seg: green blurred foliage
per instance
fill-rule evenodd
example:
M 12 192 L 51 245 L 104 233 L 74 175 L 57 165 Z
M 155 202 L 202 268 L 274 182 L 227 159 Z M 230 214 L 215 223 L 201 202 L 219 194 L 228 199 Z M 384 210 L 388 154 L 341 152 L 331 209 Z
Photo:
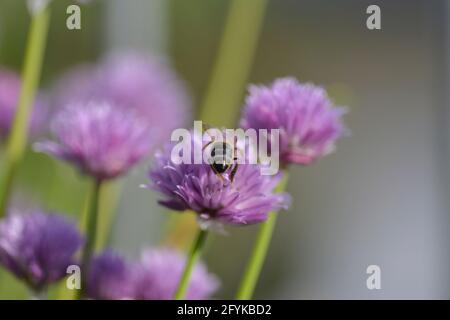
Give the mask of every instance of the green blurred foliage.
M 211 69 L 214 64 L 222 33 L 229 2 L 228 0 L 218 0 L 214 1 L 204 0 L 194 0 L 190 1 L 180 0 L 170 0 L 169 27 L 169 52 L 173 59 L 173 63 L 178 71 L 186 81 L 191 89 L 195 101 L 195 105 L 198 109 L 206 92 L 211 74 Z

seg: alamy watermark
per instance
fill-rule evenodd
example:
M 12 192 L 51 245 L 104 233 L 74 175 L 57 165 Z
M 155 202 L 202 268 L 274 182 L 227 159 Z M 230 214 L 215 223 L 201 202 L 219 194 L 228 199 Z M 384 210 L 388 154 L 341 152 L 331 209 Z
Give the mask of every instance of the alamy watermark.
M 261 175 L 274 175 L 278 173 L 280 165 L 279 148 L 279 141 L 280 129 L 268 129 L 225 129 L 209 128 L 203 131 L 203 125 L 202 121 L 194 121 L 194 129 L 190 130 L 182 128 L 176 129 L 172 132 L 171 141 L 176 143 L 173 147 L 171 153 L 171 159 L 174 164 L 217 164 L 227 166 L 245 164 L 261 164 L 260 171 Z
M 366 23 L 367 29 L 372 30 L 380 30 L 381 28 L 381 10 L 379 6 L 377 5 L 369 5 L 366 10 L 366 13 L 370 15 L 367 18 Z
M 67 29 L 72 30 L 81 30 L 81 7 L 75 4 L 74 4 L 67 6 L 66 13 L 69 15 L 66 20 L 66 25 Z
M 377 265 L 369 265 L 366 270 L 366 272 L 369 276 L 366 281 L 366 285 L 369 290 L 374 290 L 374 289 L 378 290 L 381 289 L 381 268 Z
M 80 266 L 76 265 L 69 265 L 66 270 L 66 274 L 68 275 L 66 281 L 66 285 L 67 289 L 72 290 L 80 290 L 81 288 L 81 270 Z

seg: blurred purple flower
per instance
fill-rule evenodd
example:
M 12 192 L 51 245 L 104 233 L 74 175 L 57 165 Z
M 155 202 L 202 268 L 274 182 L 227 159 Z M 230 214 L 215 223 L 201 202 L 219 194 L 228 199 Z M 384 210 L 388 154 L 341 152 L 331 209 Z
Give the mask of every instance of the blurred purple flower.
M 52 128 L 58 142 L 49 141 L 35 144 L 35 149 L 55 156 L 71 163 L 78 167 L 81 171 L 99 179 L 108 179 L 116 177 L 124 173 L 147 154 L 152 144 L 151 130 L 146 121 L 141 120 L 133 111 L 126 111 L 108 103 L 91 101 L 92 102 L 69 105 L 56 116 Z
M 3 69 L 0 69 L 0 140 L 6 139 L 9 133 L 13 123 L 19 98 L 21 87 L 21 81 L 19 76 L 15 73 L 11 71 Z M 33 135 L 37 134 L 42 127 L 47 113 L 47 108 L 43 101 L 42 95 L 38 94 L 34 104 L 30 122 L 30 133 Z
M 35 14 L 44 8 L 49 4 L 51 0 L 27 0 L 27 5 L 29 12 L 33 15 Z
M 185 258 L 182 254 L 176 251 L 168 249 L 153 249 L 148 250 L 143 253 L 140 261 L 132 263 L 126 261 L 118 255 L 110 251 L 106 251 L 92 260 L 90 266 L 88 277 L 88 297 L 93 299 L 106 300 L 128 299 L 141 300 L 168 300 L 172 299 L 184 268 Z M 187 299 L 208 299 L 217 290 L 219 283 L 215 276 L 208 273 L 206 268 L 201 262 L 195 266 L 192 276 L 187 295 Z
M 282 78 L 274 81 L 271 87 L 261 86 L 250 86 L 249 95 L 246 100 L 246 104 L 241 121 L 241 126 L 245 128 L 264 129 L 280 129 L 280 152 L 281 162 L 285 165 L 293 163 L 308 165 L 320 157 L 328 154 L 334 150 L 336 140 L 347 131 L 342 122 L 342 116 L 346 109 L 334 107 L 323 88 L 309 84 L 302 84 L 293 78 Z
M 145 250 L 137 268 L 134 280 L 135 285 L 134 294 L 134 299 L 153 300 L 169 300 L 173 298 L 181 277 L 185 264 L 186 259 L 184 255 L 174 250 L 169 249 Z M 195 300 L 207 299 L 211 297 L 217 289 L 219 285 L 218 279 L 213 275 L 208 272 L 206 266 L 200 262 L 193 269 L 186 296 L 186 299 Z
M 46 214 L 39 212 L 34 212 L 29 214 L 21 214 L 13 213 L 0 222 L 0 263 L 19 278 L 24 280 L 32 288 L 36 290 L 42 289 L 47 285 L 55 282 L 63 278 L 66 274 L 66 270 L 68 266 L 74 263 L 74 255 L 83 243 L 82 237 L 75 226 L 62 217 L 54 214 Z
M 220 179 L 211 168 L 209 164 L 175 164 L 171 159 L 172 144 L 168 144 L 162 153 L 157 151 L 154 165 L 149 174 L 151 182 L 150 188 L 159 192 L 167 198 L 158 202 L 162 205 L 177 211 L 192 210 L 198 214 L 200 225 L 203 229 L 210 227 L 221 227 L 221 223 L 235 225 L 246 225 L 258 223 L 266 220 L 268 212 L 273 210 L 287 207 L 289 201 L 287 194 L 275 194 L 273 190 L 281 178 L 281 174 L 274 176 L 261 175 L 259 165 L 241 164 L 236 173 L 232 184 L 227 174 L 223 174 L 224 180 Z M 191 143 L 204 145 L 202 141 L 197 141 L 194 134 Z M 196 149 L 193 145 L 192 150 Z
M 132 267 L 123 259 L 117 254 L 111 251 L 106 251 L 92 259 L 89 265 L 89 270 L 87 278 L 87 296 L 92 299 L 103 300 L 131 299 L 133 294 L 133 280 Z
M 167 65 L 154 57 L 148 56 L 134 52 L 112 54 L 98 66 L 82 66 L 75 69 L 64 76 L 55 90 L 55 99 L 54 104 L 58 106 L 74 102 L 95 100 L 108 101 L 117 106 L 133 110 L 141 117 L 147 121 L 154 130 L 153 137 L 156 144 L 168 140 L 173 129 L 183 126 L 189 118 L 190 107 L 190 99 L 184 85 Z
M 34 15 L 35 14 L 46 7 L 50 2 L 52 0 L 27 0 L 27 6 L 30 13 L 30 14 Z M 77 3 L 81 4 L 85 4 L 91 1 L 92 0 L 76 0 Z

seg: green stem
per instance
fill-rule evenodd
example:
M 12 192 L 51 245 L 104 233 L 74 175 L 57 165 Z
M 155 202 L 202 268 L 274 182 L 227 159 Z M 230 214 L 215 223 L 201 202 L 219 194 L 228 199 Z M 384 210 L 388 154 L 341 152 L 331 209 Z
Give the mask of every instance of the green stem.
M 111 228 L 113 223 L 115 209 L 118 204 L 118 200 L 120 199 L 121 185 L 118 181 L 112 180 L 105 184 L 102 190 L 102 194 L 100 200 L 100 205 L 98 221 L 97 237 L 95 245 L 95 249 L 99 251 L 103 250 L 109 240 Z
M 203 230 L 200 230 L 194 243 L 189 253 L 183 273 L 176 292 L 174 296 L 175 300 L 180 300 L 184 299 L 186 292 L 188 288 L 190 278 L 193 268 L 199 257 L 201 253 L 202 248 L 205 242 L 207 234 L 207 231 Z
M 236 299 L 243 300 L 251 299 L 262 269 L 267 253 L 275 226 L 278 214 L 275 212 L 270 212 L 267 220 L 260 227 L 250 260 L 247 266 L 237 294 Z M 280 182 L 274 192 L 282 193 L 285 189 L 287 184 L 288 178 L 287 172 L 284 172 L 283 178 Z
M 39 290 L 33 290 L 31 289 L 29 294 L 30 300 L 47 300 L 49 299 L 48 294 L 48 288 L 43 288 Z
M 86 243 L 83 250 L 81 262 L 82 270 L 82 287 L 77 298 L 81 298 L 85 296 L 86 280 L 85 275 L 86 275 L 89 262 L 93 254 L 95 249 L 97 230 L 99 207 L 99 201 L 101 193 L 101 189 L 103 181 L 100 179 L 95 179 L 93 182 L 89 205 L 87 221 L 86 230 L 86 237 L 87 235 Z
M 32 16 L 32 20 L 28 37 L 24 64 L 22 72 L 22 86 L 17 109 L 12 128 L 7 142 L 7 146 L 4 172 L 5 174 L 1 182 L 0 195 L 0 217 L 4 216 L 6 212 L 14 178 L 19 164 L 23 156 L 27 143 L 28 126 L 34 98 L 39 82 L 42 66 L 50 18 L 50 9 L 46 7 Z

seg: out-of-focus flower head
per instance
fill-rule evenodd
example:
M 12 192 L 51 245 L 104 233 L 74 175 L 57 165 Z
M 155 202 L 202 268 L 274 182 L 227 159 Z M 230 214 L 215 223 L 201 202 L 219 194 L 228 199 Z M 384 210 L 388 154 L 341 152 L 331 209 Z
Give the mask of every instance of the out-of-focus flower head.
M 0 222 L 0 263 L 17 277 L 24 280 L 29 286 L 35 290 L 39 290 L 44 288 L 48 285 L 62 279 L 66 274 L 66 270 L 68 266 L 74 264 L 74 255 L 82 245 L 83 239 L 73 223 L 71 223 L 64 218 L 54 214 L 46 214 L 37 211 L 29 214 L 12 213 Z
M 73 164 L 83 172 L 99 179 L 107 179 L 114 178 L 126 172 L 149 152 L 152 142 L 152 131 L 147 122 L 143 120 L 135 113 L 131 111 L 126 111 L 107 102 L 100 102 L 92 101 L 90 102 L 70 105 L 64 109 L 55 117 L 52 129 L 57 142 L 48 141 L 35 144 L 35 149 L 49 154 Z
M 134 281 L 135 285 L 134 292 L 134 299 L 155 300 L 168 300 L 172 299 L 178 286 L 186 261 L 186 257 L 182 254 L 176 251 L 169 249 L 152 249 L 144 252 L 135 272 Z M 203 263 L 198 262 L 193 269 L 186 295 L 186 299 L 193 300 L 209 299 L 218 288 L 219 282 L 217 278 L 208 272 L 206 267 Z
M 140 260 L 135 262 L 129 262 L 111 251 L 106 251 L 91 261 L 87 280 L 88 291 L 88 297 L 93 299 L 108 300 L 126 299 L 145 300 L 172 300 L 182 274 L 186 260 L 185 256 L 177 251 L 164 249 L 147 249 L 142 255 Z M 207 299 L 211 297 L 220 285 L 216 277 L 208 272 L 205 265 L 199 261 L 194 268 L 187 292 L 186 299 Z
M 162 60 L 136 52 L 124 52 L 110 55 L 101 63 L 97 66 L 81 66 L 67 73 L 61 80 L 55 91 L 56 98 L 54 104 L 58 106 L 74 102 L 96 100 L 108 101 L 119 107 L 136 112 L 139 116 L 148 121 L 150 126 L 154 129 L 153 138 L 156 144 L 169 140 L 172 130 L 184 125 L 189 118 L 189 114 L 191 107 L 190 99 L 184 85 L 173 71 Z
M 228 172 L 222 175 L 223 180 L 214 172 L 209 164 L 205 163 L 198 164 L 174 163 L 171 157 L 173 144 L 168 144 L 162 152 L 157 152 L 155 162 L 149 173 L 149 177 L 152 183 L 148 187 L 161 193 L 166 198 L 158 202 L 162 205 L 174 210 L 183 211 L 190 209 L 198 214 L 200 225 L 203 229 L 210 227 L 216 227 L 220 228 L 222 224 L 241 225 L 248 225 L 258 223 L 266 220 L 269 211 L 287 207 L 289 200 L 288 195 L 275 193 L 274 189 L 282 177 L 281 173 L 274 176 L 261 175 L 260 164 L 240 164 L 232 182 Z M 198 148 L 203 149 L 205 143 L 193 133 L 191 136 L 192 150 Z
M 51 0 L 27 0 L 27 5 L 29 12 L 33 15 L 37 13 L 41 10 L 42 10 L 49 4 Z
M 14 72 L 4 69 L 0 69 L 0 140 L 4 140 L 8 136 L 14 120 L 21 88 L 21 81 L 19 76 Z M 38 93 L 32 110 L 29 129 L 31 135 L 36 135 L 42 128 L 47 112 L 47 108 L 42 95 Z
M 45 8 L 51 1 L 52 0 L 27 0 L 27 6 L 30 13 L 30 14 L 34 15 Z M 92 0 L 74 0 L 78 3 L 81 4 L 85 4 L 91 1 Z
M 89 269 L 87 279 L 87 296 L 90 298 L 100 300 L 108 300 L 129 299 L 133 298 L 133 267 L 119 255 L 113 252 L 108 250 L 97 256 L 92 259 L 89 264 Z
M 342 116 L 345 112 L 344 108 L 334 107 L 323 88 L 310 84 L 302 84 L 293 78 L 276 79 L 270 87 L 262 86 L 250 86 L 245 108 L 241 120 L 242 128 L 265 129 L 280 129 L 280 160 L 285 165 L 293 163 L 307 165 L 321 157 L 328 154 L 334 150 L 336 141 L 347 131 L 342 122 Z

